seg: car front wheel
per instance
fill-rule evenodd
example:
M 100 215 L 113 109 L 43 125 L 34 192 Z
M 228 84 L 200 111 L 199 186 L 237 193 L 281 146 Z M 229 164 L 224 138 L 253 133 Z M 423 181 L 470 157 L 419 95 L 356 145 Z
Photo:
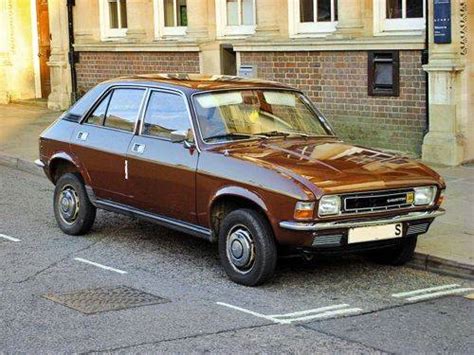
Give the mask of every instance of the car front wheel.
M 405 240 L 398 246 L 394 248 L 378 250 L 371 251 L 367 256 L 371 261 L 381 264 L 398 266 L 399 265 L 403 265 L 410 261 L 413 257 L 417 242 L 417 236 L 413 237 L 410 237 Z
M 78 175 L 72 173 L 68 173 L 61 176 L 57 181 L 54 193 L 54 212 L 56 220 L 61 230 L 65 233 L 71 235 L 81 235 L 87 233 L 91 228 L 94 222 L 96 214 L 96 209 L 89 200 L 83 183 Z
M 255 286 L 263 283 L 269 280 L 273 275 L 275 270 L 277 258 L 277 250 L 272 230 L 268 222 L 262 215 L 255 211 L 250 209 L 238 209 L 228 214 L 223 220 L 219 232 L 219 251 L 221 262 L 226 272 L 230 279 L 237 283 L 248 286 Z

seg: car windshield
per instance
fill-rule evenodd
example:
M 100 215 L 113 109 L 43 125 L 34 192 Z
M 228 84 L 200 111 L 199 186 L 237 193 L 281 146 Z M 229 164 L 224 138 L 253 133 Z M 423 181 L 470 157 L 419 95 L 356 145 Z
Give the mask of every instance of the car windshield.
M 194 104 L 203 140 L 207 143 L 263 137 L 314 136 L 334 136 L 333 132 L 323 116 L 312 108 L 308 101 L 301 93 L 293 91 L 259 89 L 261 90 L 240 90 L 199 94 L 194 96 Z

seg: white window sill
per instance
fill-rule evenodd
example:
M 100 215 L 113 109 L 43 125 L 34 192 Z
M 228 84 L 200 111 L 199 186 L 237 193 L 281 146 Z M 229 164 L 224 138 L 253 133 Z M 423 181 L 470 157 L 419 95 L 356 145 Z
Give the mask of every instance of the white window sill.
M 159 39 L 163 39 L 171 37 L 182 37 L 186 35 L 187 31 L 187 27 L 185 26 L 179 26 L 175 27 L 161 27 L 159 31 L 160 32 L 156 34 L 156 38 Z
M 219 32 L 218 38 L 230 38 L 228 37 L 237 38 L 244 38 L 252 35 L 255 34 L 256 29 L 256 25 L 245 25 L 241 26 L 228 26 L 224 27 L 220 34 Z
M 103 32 L 101 37 L 102 41 L 109 41 L 120 40 L 126 38 L 127 34 L 127 29 L 125 28 L 123 29 L 118 29 L 108 30 Z

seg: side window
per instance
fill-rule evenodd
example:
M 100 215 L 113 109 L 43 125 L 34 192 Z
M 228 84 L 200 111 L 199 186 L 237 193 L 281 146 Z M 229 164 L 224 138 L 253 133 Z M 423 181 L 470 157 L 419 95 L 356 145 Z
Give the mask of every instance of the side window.
M 137 118 L 145 90 L 139 89 L 114 89 L 106 114 L 104 125 L 107 127 L 115 128 L 131 132 L 133 132 L 135 123 Z
M 184 99 L 179 95 L 155 91 L 151 93 L 145 115 L 142 134 L 160 137 L 169 138 L 171 132 L 179 130 L 186 130 L 190 129 L 189 115 L 187 109 Z
M 102 125 L 105 115 L 109 101 L 110 101 L 111 93 L 109 93 L 100 103 L 95 109 L 92 113 L 87 119 L 87 123 L 97 125 Z

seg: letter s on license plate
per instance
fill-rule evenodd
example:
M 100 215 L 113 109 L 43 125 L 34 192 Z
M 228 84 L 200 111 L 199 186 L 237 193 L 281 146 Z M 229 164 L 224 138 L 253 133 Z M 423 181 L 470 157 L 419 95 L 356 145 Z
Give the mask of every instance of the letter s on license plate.
M 383 240 L 387 239 L 400 238 L 403 236 L 403 226 L 401 222 L 396 224 L 383 225 L 366 227 L 350 228 L 348 235 L 348 244 L 364 242 Z

